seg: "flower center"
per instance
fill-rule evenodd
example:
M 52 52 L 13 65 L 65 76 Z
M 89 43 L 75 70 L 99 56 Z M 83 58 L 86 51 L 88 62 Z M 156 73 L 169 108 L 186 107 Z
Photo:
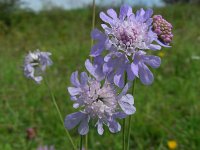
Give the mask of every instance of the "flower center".
M 85 109 L 86 112 L 91 114 L 90 115 L 94 118 L 96 117 L 100 118 L 103 118 L 107 116 L 107 115 L 111 115 L 114 111 L 115 112 L 117 106 L 117 102 L 115 94 L 115 92 L 109 85 L 105 83 L 103 87 L 100 87 L 100 86 L 99 82 L 95 81 L 94 81 L 89 85 L 90 87 L 90 89 L 88 95 L 89 96 L 84 99 L 88 102 L 87 103 Z
M 139 49 L 143 49 L 147 48 L 148 38 L 147 34 L 149 29 L 149 28 L 146 24 L 138 22 L 133 22 L 129 20 L 124 20 L 126 21 L 120 22 L 113 28 L 113 29 L 110 35 L 111 37 L 111 42 L 118 50 L 122 50 L 125 54 L 129 56 Z

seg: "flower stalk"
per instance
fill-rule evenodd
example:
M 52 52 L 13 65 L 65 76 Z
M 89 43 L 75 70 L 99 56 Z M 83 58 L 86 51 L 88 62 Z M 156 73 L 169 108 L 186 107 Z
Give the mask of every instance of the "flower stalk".
M 55 99 L 55 97 L 50 87 L 46 78 L 44 78 L 45 84 L 48 89 L 49 92 L 51 96 L 51 98 L 55 107 L 58 114 L 63 127 L 64 127 L 65 131 L 66 131 L 67 137 L 69 140 L 74 150 L 76 150 L 76 147 L 68 131 L 64 126 L 64 121 L 59 108 Z
M 127 140 L 128 138 L 127 143 L 127 150 L 129 150 L 130 144 L 130 140 L 131 126 L 131 122 L 132 116 L 131 114 L 128 118 L 128 129 Z M 136 78 L 133 82 L 131 94 L 134 95 L 135 86 L 136 80 Z

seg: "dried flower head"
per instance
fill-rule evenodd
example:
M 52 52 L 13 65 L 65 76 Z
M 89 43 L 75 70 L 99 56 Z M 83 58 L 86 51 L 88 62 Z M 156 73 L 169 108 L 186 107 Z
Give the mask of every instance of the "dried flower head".
M 42 52 L 38 50 L 37 50 L 33 52 L 29 52 L 29 54 L 25 57 L 24 66 L 24 75 L 28 78 L 32 79 L 37 83 L 39 84 L 43 78 L 42 79 L 42 74 L 46 69 L 46 67 L 52 65 L 52 60 L 48 57 L 52 54 L 48 52 Z
M 158 39 L 165 44 L 168 45 L 171 43 L 173 37 L 172 30 L 172 25 L 164 19 L 163 19 L 161 15 L 154 15 L 153 18 L 153 31 L 158 35 Z

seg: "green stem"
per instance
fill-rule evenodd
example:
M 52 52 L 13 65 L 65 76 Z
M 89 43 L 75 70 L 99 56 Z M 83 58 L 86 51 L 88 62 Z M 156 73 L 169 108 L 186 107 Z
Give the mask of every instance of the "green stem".
M 93 7 L 92 18 L 92 31 L 94 29 L 95 25 L 95 11 L 96 9 L 95 0 L 93 0 L 93 5 L 92 3 Z M 88 138 L 89 134 L 88 136 L 89 133 L 85 135 L 85 150 L 88 150 Z M 95 40 L 91 39 L 91 48 L 92 48 L 94 41 Z M 93 61 L 92 57 L 90 57 L 90 61 L 92 62 Z
M 93 7 L 92 20 L 92 31 L 94 29 L 95 25 L 95 13 L 96 9 L 95 4 L 95 0 L 93 0 Z M 94 41 L 95 40 L 91 39 L 91 48 L 93 45 Z
M 125 129 L 126 121 L 124 117 L 122 127 L 123 138 L 122 136 L 123 140 L 122 138 L 123 144 L 122 142 L 123 146 L 123 150 L 125 150 Z
M 125 131 L 126 127 L 126 120 L 124 117 L 122 127 L 122 131 L 123 137 L 122 135 L 123 140 L 122 138 L 123 144 L 122 142 L 123 148 L 123 150 L 127 149 L 126 148 L 126 143 L 125 145 L 126 141 L 126 131 L 125 133 L 126 129 Z M 127 82 L 127 73 L 125 73 L 124 80 L 125 85 Z
M 64 125 L 64 121 L 62 117 L 61 113 L 55 99 L 55 97 L 52 91 L 51 90 L 51 89 L 46 79 L 44 77 L 44 80 L 49 92 L 50 92 L 53 103 L 56 109 L 59 116 L 61 122 L 66 132 L 67 136 L 70 141 L 72 145 L 74 150 L 76 150 L 76 148 L 70 135 L 68 131 L 65 127 Z
M 83 141 L 83 137 L 84 136 L 80 135 L 80 143 L 79 150 L 82 150 Z
M 85 137 L 85 150 L 88 150 L 88 134 L 86 134 Z
M 128 118 L 128 137 L 127 146 L 127 150 L 129 150 L 130 140 L 131 126 L 131 120 L 132 116 L 131 114 Z M 135 85 L 135 81 L 136 79 L 133 81 L 132 90 L 131 94 L 133 95 L 134 93 Z

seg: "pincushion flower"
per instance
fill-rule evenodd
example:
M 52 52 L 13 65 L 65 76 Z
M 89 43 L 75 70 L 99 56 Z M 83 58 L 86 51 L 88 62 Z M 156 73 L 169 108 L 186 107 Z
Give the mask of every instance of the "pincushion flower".
M 43 79 L 42 74 L 46 69 L 48 66 L 52 65 L 52 61 L 49 56 L 52 54 L 48 52 L 42 52 L 38 50 L 37 50 L 33 52 L 29 52 L 29 54 L 25 57 L 24 64 L 24 75 L 28 78 L 32 79 L 37 83 L 39 84 L 42 80 Z
M 67 129 L 71 129 L 78 125 L 79 125 L 78 130 L 79 134 L 83 135 L 87 134 L 89 130 L 89 126 L 88 124 L 91 119 L 96 121 L 96 125 L 98 133 L 102 135 L 104 131 L 103 126 L 104 125 L 108 126 L 109 130 L 113 133 L 117 132 L 121 130 L 121 127 L 117 120 L 118 119 L 126 118 L 125 117 L 134 113 L 136 109 L 133 105 L 134 101 L 133 96 L 129 94 L 126 94 L 128 90 L 128 84 L 125 86 L 120 94 L 118 94 L 113 84 L 105 80 L 104 84 L 100 84 L 103 78 L 100 76 L 89 77 L 85 71 L 80 74 L 80 81 L 78 77 L 78 73 L 77 71 L 71 74 L 71 82 L 73 85 L 73 87 L 68 87 L 68 92 L 69 92 L 74 103 L 73 108 L 79 108 L 79 111 L 68 115 L 65 120 L 65 125 Z M 99 68 L 94 64 L 93 65 L 88 59 L 86 62 L 86 67 L 91 74 L 97 73 Z
M 91 54 L 92 56 L 96 56 L 101 54 L 103 48 L 107 47 L 107 48 L 111 46 L 115 48 L 111 50 L 119 51 L 128 56 L 132 55 L 133 54 L 138 50 L 143 50 L 147 49 L 156 50 L 160 50 L 161 46 L 157 44 L 153 44 L 154 41 L 158 42 L 158 37 L 156 33 L 152 31 L 152 24 L 153 20 L 151 17 L 153 13 L 152 9 L 147 9 L 146 11 L 142 8 L 136 12 L 136 14 L 133 13 L 131 7 L 127 5 L 123 5 L 120 9 L 120 13 L 118 17 L 116 12 L 112 9 L 108 9 L 106 14 L 103 12 L 100 13 L 100 17 L 103 21 L 107 23 L 108 24 L 102 24 L 102 26 L 105 32 L 105 34 L 102 33 L 96 29 L 94 30 L 92 34 L 92 38 L 99 41 L 92 49 Z M 104 47 L 103 45 L 104 42 Z
M 134 14 L 131 7 L 127 5 L 123 5 L 120 9 L 120 13 L 118 17 L 117 13 L 112 9 L 108 9 L 107 14 L 103 12 L 100 13 L 100 18 L 108 24 L 102 24 L 105 33 L 97 29 L 94 29 L 91 34 L 92 38 L 98 42 L 92 47 L 91 52 L 91 57 L 96 57 L 101 55 L 105 55 L 103 67 L 104 73 L 110 73 L 114 74 L 113 82 L 119 87 L 122 88 L 124 85 L 124 76 L 126 71 L 129 80 L 131 81 L 135 79 L 135 77 L 139 77 L 143 84 L 148 85 L 152 83 L 154 78 L 152 72 L 148 69 L 147 64 L 153 68 L 158 68 L 161 62 L 160 58 L 156 56 L 146 54 L 147 50 L 160 50 L 161 46 L 168 47 L 173 35 L 172 35 L 171 31 L 172 25 L 165 20 L 159 15 L 157 15 L 152 18 L 153 11 L 150 9 L 145 10 L 141 9 Z M 107 49 L 107 54 L 102 52 Z

